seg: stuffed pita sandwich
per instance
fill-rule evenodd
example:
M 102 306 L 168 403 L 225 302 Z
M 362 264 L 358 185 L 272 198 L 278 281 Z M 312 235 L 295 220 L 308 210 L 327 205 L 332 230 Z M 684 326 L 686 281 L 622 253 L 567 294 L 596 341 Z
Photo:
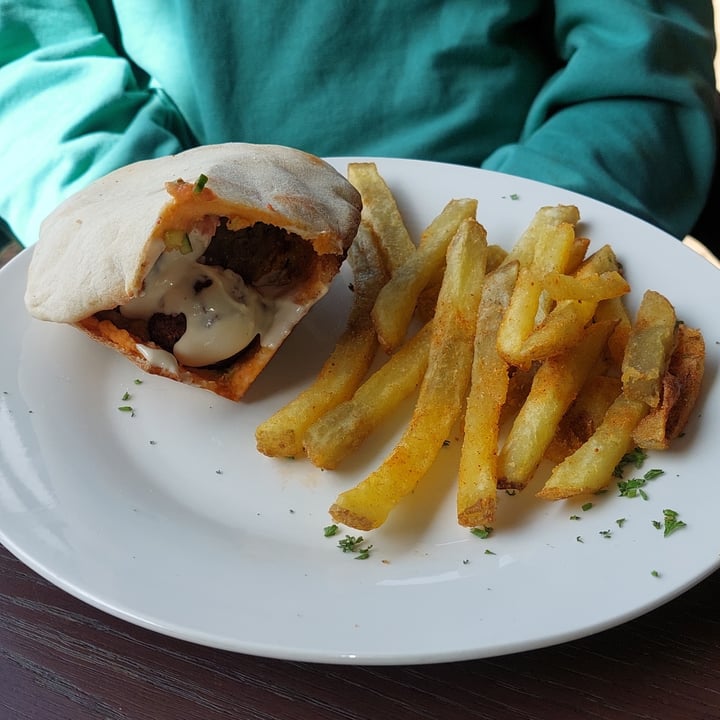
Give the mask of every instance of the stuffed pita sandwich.
M 359 194 L 342 175 L 317 157 L 287 147 L 233 143 L 195 148 L 176 155 L 135 163 L 108 174 L 66 200 L 43 222 L 30 265 L 25 300 L 29 312 L 38 319 L 73 324 L 96 340 L 121 352 L 144 370 L 206 389 L 233 400 L 239 400 L 301 318 L 324 295 L 342 263 L 359 225 L 361 205 Z

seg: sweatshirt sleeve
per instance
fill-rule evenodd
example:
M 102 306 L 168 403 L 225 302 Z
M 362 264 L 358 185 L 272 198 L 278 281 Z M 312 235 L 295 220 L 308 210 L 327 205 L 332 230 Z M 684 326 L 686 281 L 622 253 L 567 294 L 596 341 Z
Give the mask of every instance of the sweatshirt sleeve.
M 484 162 L 484 167 L 566 187 L 620 207 L 655 224 L 679 238 L 688 233 L 701 210 L 710 185 L 716 142 L 712 120 L 714 85 L 712 61 L 715 47 L 711 2 L 703 0 L 658 3 L 640 0 L 630 3 L 619 0 L 559 0 L 555 4 L 555 42 L 563 64 L 537 95 L 518 143 L 500 147 Z
M 5 187 L 0 196 L 0 215 L 24 245 L 34 244 L 42 219 L 67 195 L 115 168 L 138 159 L 173 153 L 192 143 L 189 131 L 171 101 L 116 51 L 116 40 L 110 3 L 97 2 L 94 13 L 83 0 L 43 0 L 31 3 L 0 0 L 0 138 L 0 159 Z

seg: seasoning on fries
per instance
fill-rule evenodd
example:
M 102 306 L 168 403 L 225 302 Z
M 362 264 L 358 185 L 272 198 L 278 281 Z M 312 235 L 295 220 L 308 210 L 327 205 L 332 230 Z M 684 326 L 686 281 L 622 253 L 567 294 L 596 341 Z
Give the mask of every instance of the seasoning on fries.
M 415 406 L 404 433 L 384 461 L 356 485 L 340 493 L 329 510 L 334 521 L 364 531 L 380 527 L 399 503 L 421 483 L 454 425 L 461 420 L 462 437 L 457 484 L 457 522 L 464 527 L 486 526 L 494 521 L 499 490 L 531 487 L 541 465 L 553 466 L 546 482 L 532 491 L 542 500 L 556 500 L 597 492 L 608 485 L 621 458 L 634 446 L 663 450 L 683 431 L 700 392 L 706 354 L 702 332 L 677 321 L 675 308 L 660 292 L 645 291 L 635 317 L 629 315 L 624 301 L 631 288 L 609 244 L 588 255 L 590 240 L 575 233 L 581 216 L 575 206 L 540 207 L 510 250 L 489 244 L 485 230 L 476 218 L 478 203 L 472 199 L 451 200 L 414 244 L 391 192 L 373 163 L 350 163 L 348 175 L 364 202 L 358 247 L 376 247 L 374 266 L 383 265 L 387 271 L 362 278 L 363 263 L 355 259 L 356 296 L 346 334 L 310 389 L 258 428 L 258 447 L 265 453 L 272 426 L 285 424 L 275 454 L 304 454 L 319 467 L 333 469 L 341 465 L 404 399 L 416 392 Z M 377 348 L 384 350 L 379 368 L 365 377 Z

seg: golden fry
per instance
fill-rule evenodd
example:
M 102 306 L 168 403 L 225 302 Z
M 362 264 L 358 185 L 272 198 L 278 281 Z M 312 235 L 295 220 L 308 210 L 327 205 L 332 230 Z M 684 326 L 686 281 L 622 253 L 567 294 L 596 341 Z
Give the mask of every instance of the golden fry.
M 256 428 L 256 448 L 263 454 L 274 457 L 295 457 L 303 454 L 303 439 L 306 431 L 314 421 L 337 404 L 349 398 L 362 381 L 377 351 L 378 343 L 370 313 L 378 293 L 387 280 L 385 267 L 366 228 L 361 225 L 358 234 L 349 251 L 349 260 L 354 270 L 354 298 L 346 328 L 312 385 Z
M 434 273 L 442 268 L 449 243 L 463 220 L 467 218 L 474 218 L 477 207 L 477 201 L 468 199 L 451 200 L 425 231 L 418 248 L 396 272 L 380 292 L 373 308 L 372 315 L 380 344 L 389 353 L 394 352 L 403 342 L 412 317 L 420 293 L 432 278 Z
M 532 236 L 536 239 L 536 254 L 529 266 L 521 266 L 513 295 L 501 323 L 498 334 L 498 350 L 507 362 L 514 366 L 527 369 L 535 357 L 530 357 L 525 346 L 534 330 L 539 316 L 543 316 L 547 310 L 547 303 L 541 301 L 543 291 L 542 278 L 549 273 L 555 271 L 564 271 L 574 244 L 574 227 L 569 223 L 560 223 L 559 225 L 537 226 Z M 510 251 L 508 259 L 514 254 Z
M 560 421 L 586 381 L 601 355 L 608 337 L 613 328 L 613 323 L 597 323 L 589 327 L 580 341 L 570 349 L 545 361 L 536 372 L 528 397 L 516 417 L 499 455 L 498 462 L 498 486 L 504 488 L 523 489 L 537 468 L 553 438 Z
M 602 375 L 594 375 L 585 384 L 561 421 L 550 445 L 545 453 L 545 457 L 555 463 L 559 463 L 588 440 L 601 423 L 608 409 L 619 395 L 621 391 L 621 380 L 617 377 Z
M 666 298 L 659 293 L 649 290 L 644 294 L 628 339 L 626 351 L 622 365 L 623 392 L 630 398 L 644 402 L 651 407 L 657 407 L 660 402 L 662 379 L 673 351 L 676 339 L 676 316 L 674 308 Z
M 348 179 L 360 194 L 363 202 L 362 219 L 371 229 L 375 236 L 386 266 L 392 276 L 415 252 L 415 247 L 391 191 L 379 173 L 375 164 L 371 162 L 358 162 L 348 164 Z
M 596 311 L 602 295 L 600 291 L 604 281 L 596 282 L 596 278 L 605 273 L 611 273 L 609 283 L 615 285 L 617 289 L 624 289 L 627 285 L 617 270 L 617 265 L 614 254 L 608 246 L 604 246 L 581 264 L 574 276 L 560 280 L 557 271 L 549 271 L 545 276 L 553 283 L 552 278 L 557 278 L 557 283 L 564 285 L 567 289 L 574 288 L 575 299 L 562 299 L 552 308 L 528 336 L 517 351 L 515 360 L 527 367 L 530 363 L 548 358 L 564 352 L 581 340 L 585 328 L 591 321 Z M 587 282 L 589 288 L 586 292 L 581 289 Z
M 546 293 L 554 300 L 572 299 L 573 300 L 599 302 L 607 299 L 620 297 L 630 291 L 630 285 L 617 270 L 600 273 L 591 273 L 586 275 L 574 276 L 556 272 L 550 273 L 543 278 L 543 287 Z
M 520 265 L 526 267 L 532 264 L 537 254 L 536 249 L 548 232 L 562 224 L 569 224 L 573 229 L 579 220 L 579 212 L 576 206 L 569 205 L 558 205 L 539 208 L 528 226 L 507 255 L 505 262 L 519 261 Z M 570 253 L 567 259 L 571 259 Z
M 648 411 L 648 407 L 644 402 L 633 400 L 621 394 L 609 408 L 602 423 L 588 441 L 554 468 L 548 480 L 543 487 L 536 495 L 540 498 L 550 500 L 562 499 L 584 494 L 593 494 L 605 488 L 612 479 L 614 469 L 623 457 L 633 446 L 632 434 L 637 424 Z
M 432 465 L 449 432 L 461 413 L 470 379 L 477 311 L 483 284 L 487 250 L 485 229 L 472 219 L 467 219 L 460 226 L 448 249 L 445 274 L 434 320 L 427 368 L 411 420 L 401 439 L 380 467 L 353 488 L 340 494 L 329 511 L 335 521 L 362 530 L 369 530 L 380 526 L 400 500 L 413 490 Z
M 308 458 L 314 465 L 327 469 L 333 469 L 365 440 L 388 414 L 397 407 L 399 403 L 413 392 L 421 382 L 427 366 L 432 325 L 431 321 L 424 326 L 363 383 L 351 398 L 329 411 L 310 426 L 305 434 L 304 447 Z
M 672 441 L 682 433 L 698 398 L 704 373 L 705 355 L 705 345 L 703 337 L 699 330 L 687 327 L 684 323 L 679 323 L 676 346 L 662 380 L 661 402 L 639 423 L 634 432 L 635 444 L 646 449 L 667 449 Z
M 497 351 L 497 332 L 501 318 L 510 301 L 518 270 L 518 263 L 513 261 L 487 274 L 478 311 L 470 391 L 467 398 L 463 440 L 458 477 L 457 498 L 457 518 L 460 525 L 470 527 L 487 525 L 493 521 L 496 506 L 497 476 L 496 472 L 497 456 L 497 446 L 501 413 L 506 400 L 509 381 L 509 367 Z

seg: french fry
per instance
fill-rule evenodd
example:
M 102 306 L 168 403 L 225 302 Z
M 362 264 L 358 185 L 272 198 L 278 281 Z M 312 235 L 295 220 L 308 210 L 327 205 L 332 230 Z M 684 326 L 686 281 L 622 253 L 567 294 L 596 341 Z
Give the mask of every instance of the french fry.
M 630 285 L 618 271 L 609 271 L 600 273 L 590 273 L 586 275 L 572 276 L 557 272 L 551 272 L 542 279 L 543 288 L 549 297 L 557 301 L 568 299 L 598 303 L 603 300 L 620 297 L 630 292 Z
M 400 440 L 379 468 L 354 487 L 340 494 L 329 511 L 335 521 L 360 530 L 369 530 L 380 526 L 400 500 L 413 490 L 432 465 L 449 432 L 461 413 L 470 379 L 477 311 L 483 284 L 487 249 L 485 229 L 473 219 L 467 219 L 460 226 L 448 249 L 445 274 L 434 320 L 427 368 L 411 420 Z
M 648 411 L 648 407 L 644 402 L 630 399 L 622 393 L 609 408 L 602 423 L 588 441 L 554 468 L 548 480 L 535 496 L 549 500 L 558 500 L 580 495 L 597 493 L 608 485 L 612 478 L 614 470 L 622 458 L 634 445 L 632 435 L 637 424 Z
M 375 163 L 371 162 L 348 163 L 348 179 L 360 194 L 363 204 L 361 218 L 372 230 L 386 265 L 392 275 L 415 253 L 416 249 L 391 191 L 378 171 Z
M 543 291 L 542 278 L 550 272 L 564 270 L 571 255 L 575 237 L 573 224 L 567 223 L 542 225 L 536 222 L 532 235 L 535 242 L 535 253 L 529 266 L 521 266 L 514 292 L 499 328 L 497 341 L 499 352 L 509 364 L 527 369 L 535 358 L 530 356 L 525 347 L 529 338 L 534 331 L 538 318 L 543 316 L 547 309 L 541 298 Z M 530 252 L 526 247 L 520 255 L 525 256 Z M 513 256 L 512 249 L 505 260 Z
M 304 446 L 307 457 L 314 465 L 326 469 L 335 469 L 341 461 L 359 446 L 392 410 L 418 387 L 426 370 L 432 325 L 432 321 L 425 325 L 360 386 L 351 399 L 345 401 L 326 413 L 309 427 L 305 435 Z
M 608 356 L 619 372 L 621 367 L 631 329 L 631 320 L 622 298 L 618 297 L 601 301 L 596 308 L 594 318 L 598 322 L 610 320 L 616 321 L 615 328 L 608 341 Z
M 680 323 L 678 327 L 676 347 L 671 356 L 667 371 L 663 374 L 661 400 L 657 407 L 641 420 L 634 432 L 634 440 L 637 445 L 645 449 L 666 450 L 672 441 L 682 433 L 698 398 L 704 373 L 705 353 L 705 343 L 700 331 Z
M 592 376 L 583 386 L 567 412 L 563 417 L 545 454 L 546 458 L 556 464 L 560 462 L 577 449 L 590 438 L 602 421 L 608 409 L 621 392 L 621 382 L 619 377 L 598 374 Z
M 579 212 L 576 206 L 568 205 L 558 205 L 556 206 L 548 206 L 538 209 L 528 226 L 512 248 L 506 257 L 505 262 L 518 261 L 522 267 L 530 266 L 536 256 L 536 247 L 543 244 L 543 239 L 547 234 L 549 229 L 558 227 L 562 224 L 569 224 L 573 229 L 579 220 Z M 568 261 L 572 255 L 568 255 Z
M 518 361 L 526 366 L 535 361 L 540 361 L 565 352 L 581 341 L 585 328 L 591 320 L 596 307 L 596 303 L 570 300 L 560 302 L 530 334 L 523 343 L 517 357 Z
M 604 273 L 616 273 L 608 276 L 618 289 L 624 289 L 627 285 L 618 271 L 614 255 L 608 245 L 604 246 L 583 262 L 574 275 L 561 282 L 567 287 L 575 287 L 574 294 L 585 297 L 560 300 L 527 337 L 515 354 L 516 360 L 526 366 L 535 361 L 542 360 L 565 351 L 579 342 L 583 334 L 584 329 L 592 319 L 601 300 L 602 280 L 598 283 L 595 278 Z M 557 277 L 557 271 L 548 271 L 545 277 Z M 589 292 L 584 292 L 579 288 L 588 283 Z
M 601 355 L 608 337 L 613 328 L 613 323 L 598 323 L 589 325 L 580 341 L 570 349 L 543 362 L 535 374 L 529 395 L 516 417 L 498 457 L 498 487 L 508 489 L 524 489 L 543 457 L 565 413 L 587 379 Z
M 676 316 L 674 308 L 664 296 L 657 292 L 648 290 L 643 296 L 630 333 L 622 366 L 623 391 L 629 398 L 644 402 L 652 408 L 657 407 L 660 402 L 662 379 L 673 351 L 676 339 Z
M 573 244 L 572 250 L 568 259 L 565 270 L 565 274 L 574 274 L 583 262 L 585 259 L 587 250 L 590 244 L 590 239 L 586 237 L 575 237 Z
M 426 322 L 434 316 L 435 309 L 444 271 L 444 266 L 436 272 L 431 280 L 420 294 L 416 307 L 416 312 L 417 316 L 422 322 Z M 502 264 L 507 256 L 507 251 L 499 245 L 493 244 L 489 244 L 487 250 L 486 273 L 490 273 Z
M 487 525 L 494 520 L 497 486 L 497 447 L 501 413 L 506 400 L 509 382 L 509 367 L 497 351 L 497 332 L 500 320 L 510 300 L 518 271 L 518 262 L 504 265 L 486 276 L 478 311 L 470 391 L 467 400 L 457 488 L 457 519 L 460 526 L 471 527 Z
M 442 268 L 449 243 L 463 220 L 475 216 L 478 201 L 469 199 L 457 199 L 450 201 L 424 232 L 418 248 L 396 272 L 379 293 L 372 311 L 372 316 L 380 344 L 386 352 L 392 353 L 402 344 L 414 312 L 419 294 L 432 278 L 434 273 Z
M 387 280 L 387 273 L 383 262 L 368 231 L 361 224 L 358 234 L 350 249 L 348 257 L 354 272 L 354 297 L 346 328 L 313 383 L 290 402 L 256 428 L 256 448 L 263 454 L 274 457 L 294 457 L 302 455 L 304 434 L 312 423 L 337 404 L 349 398 L 362 381 L 374 357 L 378 347 L 377 338 L 370 314 L 378 293 Z

